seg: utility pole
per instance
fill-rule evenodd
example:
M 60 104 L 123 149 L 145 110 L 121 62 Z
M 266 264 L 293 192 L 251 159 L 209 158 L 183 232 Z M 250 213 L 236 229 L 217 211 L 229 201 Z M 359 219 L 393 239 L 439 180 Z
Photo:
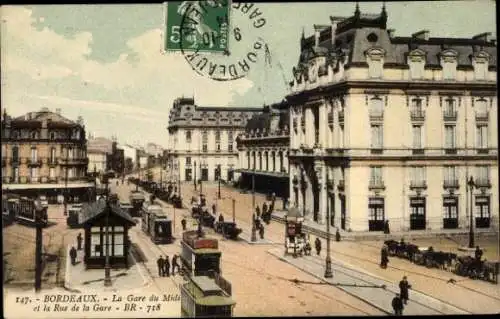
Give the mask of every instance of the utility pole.
M 202 172 L 202 168 L 201 163 L 199 164 L 200 168 L 200 200 L 201 198 L 202 193 L 203 195 L 202 188 L 202 181 L 203 177 Z
M 69 155 L 69 150 L 67 146 L 66 148 L 66 164 L 67 166 L 65 168 L 65 180 L 64 199 L 64 216 L 67 216 L 68 214 L 67 208 L 68 194 L 68 190 L 67 186 L 68 182 L 68 175 L 69 161 L 68 163 Z
M 43 237 L 42 231 L 43 227 L 42 220 L 43 211 L 40 204 L 37 199 L 35 206 L 35 214 L 36 234 L 35 257 L 35 291 L 38 292 L 41 290 L 42 264 L 42 243 Z
M 325 263 L 325 270 L 324 277 L 327 278 L 332 278 L 333 276 L 331 265 L 330 246 L 330 210 L 328 196 L 327 197 L 326 207 L 327 213 L 327 253 Z M 320 187 L 324 187 L 323 185 Z M 320 193 L 321 195 L 321 191 L 320 189 Z
M 140 158 L 139 156 L 138 165 L 138 182 L 136 184 L 136 191 L 139 191 L 139 183 L 141 179 L 140 168 L 141 168 L 140 165 Z
M 470 198 L 470 212 L 469 210 L 470 216 L 469 239 L 469 243 L 468 247 L 473 249 L 475 245 L 474 240 L 474 229 L 473 208 L 473 191 L 475 184 L 472 176 L 470 176 L 470 178 L 467 184 L 469 186 Z
M 110 275 L 110 270 L 109 249 L 109 213 L 111 209 L 109 199 L 109 182 L 107 174 L 105 177 L 106 191 L 106 230 L 105 235 L 106 239 L 105 256 L 105 270 L 104 287 L 108 287 L 112 285 L 112 283 Z
M 181 183 L 180 168 L 180 163 L 178 163 L 178 185 L 179 193 L 179 197 L 180 199 L 182 195 L 181 190 Z
M 233 223 L 235 223 L 235 203 L 236 201 L 233 197 L 232 202 L 232 213 Z

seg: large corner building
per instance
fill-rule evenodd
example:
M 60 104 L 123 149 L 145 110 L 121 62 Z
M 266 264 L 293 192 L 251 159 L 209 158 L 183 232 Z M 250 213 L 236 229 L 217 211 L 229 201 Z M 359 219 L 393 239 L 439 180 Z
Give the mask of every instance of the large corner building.
M 474 228 L 498 229 L 498 164 L 496 72 L 497 64 L 496 42 L 486 33 L 467 38 L 449 38 L 433 37 L 425 30 L 406 37 L 396 37 L 393 30 L 387 29 L 387 14 L 384 6 L 380 14 L 361 14 L 358 5 L 352 17 L 331 17 L 329 24 L 315 26 L 315 35 L 306 38 L 302 34 L 300 60 L 294 71 L 292 92 L 287 98 L 290 108 L 290 204 L 299 208 L 308 218 L 324 224 L 329 209 L 332 224 L 346 230 L 359 231 L 380 231 L 385 220 L 389 220 L 391 231 L 458 229 L 469 230 L 469 211 L 472 206 Z
M 238 164 L 238 154 L 236 146 L 236 138 L 239 134 L 243 133 L 248 120 L 256 113 L 262 112 L 263 108 L 224 107 L 218 107 L 196 106 L 193 98 L 177 98 L 174 103 L 170 113 L 168 130 L 169 134 L 169 146 L 170 152 L 168 160 L 169 171 L 173 172 L 173 180 L 191 181 L 195 179 L 205 181 L 214 181 L 220 178 L 227 181 L 236 181 L 240 177 L 235 171 Z M 220 164 L 220 174 L 217 172 Z

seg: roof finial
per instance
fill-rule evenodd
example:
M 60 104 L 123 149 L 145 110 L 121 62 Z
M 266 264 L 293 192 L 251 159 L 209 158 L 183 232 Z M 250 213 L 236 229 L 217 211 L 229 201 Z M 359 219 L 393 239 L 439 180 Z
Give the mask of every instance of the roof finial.
M 303 26 L 302 31 L 302 39 L 305 39 L 305 29 Z
M 354 12 L 355 17 L 359 17 L 360 16 L 360 12 L 359 3 L 360 2 L 356 1 L 356 5 L 355 14 Z
M 386 2 L 384 1 L 383 0 L 382 13 L 381 12 L 382 16 L 387 17 L 386 6 Z

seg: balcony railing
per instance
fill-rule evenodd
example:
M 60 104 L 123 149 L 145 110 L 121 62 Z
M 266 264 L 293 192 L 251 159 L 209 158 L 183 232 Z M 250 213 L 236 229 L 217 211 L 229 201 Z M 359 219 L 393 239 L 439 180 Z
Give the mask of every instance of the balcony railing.
M 382 121 L 383 119 L 383 115 L 384 115 L 383 111 L 370 111 L 369 114 L 370 120 L 375 121 Z
M 427 184 L 426 181 L 422 180 L 412 180 L 410 183 L 410 189 L 418 189 L 427 188 Z
M 328 123 L 329 125 L 333 125 L 334 121 L 334 117 L 333 112 L 329 112 L 328 115 Z
M 414 121 L 424 121 L 425 119 L 425 111 L 421 110 L 412 110 L 411 113 L 411 120 Z
M 6 158 L 2 158 L 2 167 L 5 167 L 7 164 L 7 159 Z
M 50 165 L 57 165 L 58 163 L 58 159 L 56 158 L 48 158 L 48 160 L 47 164 Z
M 345 182 L 342 178 L 340 181 L 339 179 L 338 185 L 338 189 L 340 190 L 344 190 L 345 188 Z
M 457 119 L 457 111 L 444 111 L 443 113 L 443 117 L 444 121 L 456 121 Z
M 370 180 L 369 183 L 369 188 L 370 190 L 375 189 L 385 189 L 385 186 L 383 181 L 379 180 Z
M 481 121 L 485 122 L 488 121 L 489 117 L 489 116 L 488 112 L 479 112 L 475 114 L 476 121 Z
M 383 148 L 379 146 L 376 147 L 372 146 L 370 150 L 371 152 L 371 154 L 383 154 Z
M 443 183 L 443 187 L 446 188 L 459 188 L 459 183 L 458 179 L 445 179 Z
M 344 122 L 344 111 L 339 111 L 338 114 L 339 118 L 339 122 Z
M 445 150 L 445 154 L 457 154 L 457 148 L 455 147 L 446 147 Z
M 412 154 L 415 155 L 420 155 L 425 154 L 425 150 L 422 148 L 416 148 L 412 149 Z
M 11 157 L 10 162 L 13 166 L 17 166 L 20 165 L 21 161 L 22 160 L 18 157 L 16 158 L 12 158 Z
M 41 166 L 42 164 L 42 160 L 39 158 L 29 158 L 28 161 L 28 166 Z
M 60 158 L 59 161 L 61 165 L 79 165 L 88 164 L 88 158 Z
M 476 186 L 479 187 L 484 187 L 491 188 L 491 183 L 489 178 L 476 178 L 475 183 Z

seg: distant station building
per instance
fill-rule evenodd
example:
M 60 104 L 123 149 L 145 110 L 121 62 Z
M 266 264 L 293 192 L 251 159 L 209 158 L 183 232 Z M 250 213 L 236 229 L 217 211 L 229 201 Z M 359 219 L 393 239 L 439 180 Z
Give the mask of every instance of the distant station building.
M 488 32 L 468 38 L 433 37 L 425 30 L 406 36 L 395 36 L 393 30 L 387 28 L 388 15 L 384 6 L 379 14 L 362 14 L 357 4 L 353 17 L 331 17 L 328 25 L 314 25 L 314 35 L 301 38 L 299 63 L 293 70 L 292 93 L 286 97 L 290 107 L 290 204 L 298 207 L 306 218 L 324 225 L 329 208 L 332 225 L 351 231 L 381 231 L 386 220 L 390 222 L 390 230 L 406 231 L 454 229 L 465 232 L 469 231 L 470 204 L 474 215 L 473 227 L 491 231 L 498 228 L 498 154 L 497 43 Z
M 261 114 L 255 114 L 248 122 L 245 128 L 245 132 L 239 135 L 237 139 L 238 152 L 239 156 L 238 171 L 241 176 L 240 183 L 240 187 L 247 189 L 252 189 L 252 176 L 254 176 L 255 190 L 264 193 L 274 193 L 279 197 L 289 198 L 289 167 L 288 163 L 289 147 L 289 121 L 288 106 L 286 102 L 281 102 L 270 106 L 266 106 Z
M 53 112 L 43 107 L 40 111 L 27 113 L 17 117 L 11 117 L 4 111 L 2 118 L 2 132 L 1 136 L 2 158 L 2 193 L 15 193 L 25 196 L 34 197 L 40 195 L 46 195 L 50 203 L 54 203 L 65 194 L 70 202 L 77 199 L 84 200 L 92 194 L 94 185 L 86 176 L 88 163 L 87 154 L 87 142 L 83 120 L 80 116 L 76 122 L 61 116 L 60 108 Z
M 193 98 L 176 98 L 170 112 L 168 129 L 169 135 L 169 152 L 167 162 L 167 169 L 173 172 L 173 179 L 184 181 L 192 181 L 196 175 L 196 180 L 209 181 L 218 180 L 217 167 L 221 165 L 220 178 L 227 181 L 232 181 L 238 178 L 235 173 L 238 163 L 238 153 L 236 147 L 236 138 L 238 134 L 243 133 L 248 120 L 255 114 L 262 112 L 263 107 L 212 107 L 196 105 Z
M 117 205 L 111 204 L 107 204 L 103 198 L 97 201 L 90 203 L 85 203 L 82 209 L 82 220 L 84 231 L 84 262 L 87 269 L 96 268 L 104 268 L 105 264 L 106 250 L 106 225 L 108 225 L 110 267 L 115 268 L 129 267 L 129 261 L 130 241 L 128 235 L 129 229 L 136 224 L 132 217 Z

